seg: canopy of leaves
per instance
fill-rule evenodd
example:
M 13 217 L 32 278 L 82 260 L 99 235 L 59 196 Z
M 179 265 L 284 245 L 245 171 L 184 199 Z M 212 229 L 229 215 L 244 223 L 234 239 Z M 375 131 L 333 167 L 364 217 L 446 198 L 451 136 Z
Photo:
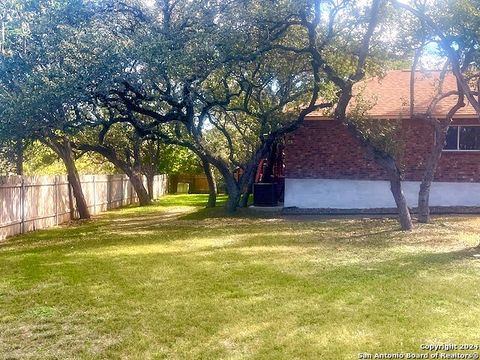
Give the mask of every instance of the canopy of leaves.
M 0 61 L 0 141 L 18 138 L 34 140 L 52 136 L 87 137 L 98 127 L 113 135 L 105 136 L 112 146 L 129 147 L 129 131 L 117 131 L 115 124 L 127 122 L 134 126 L 139 135 L 189 147 L 200 153 L 208 154 L 218 163 L 227 164 L 230 170 L 243 167 L 257 155 L 267 140 L 293 130 L 297 124 L 301 110 L 317 97 L 328 102 L 338 100 L 339 80 L 353 79 L 369 22 L 371 2 L 339 1 L 282 0 L 276 1 L 244 0 L 159 0 L 149 5 L 142 1 L 49 0 L 20 2 L 13 1 L 5 2 L 3 19 L 9 23 L 9 29 Z M 401 41 L 414 44 L 418 37 L 397 21 L 390 6 L 382 6 L 379 24 L 374 32 L 367 60 L 363 70 L 369 74 L 376 74 L 404 56 L 405 47 L 400 46 Z M 320 59 L 314 59 L 311 47 L 317 48 Z M 312 35 L 307 26 L 319 22 Z M 311 67 L 315 61 L 320 70 L 316 75 Z

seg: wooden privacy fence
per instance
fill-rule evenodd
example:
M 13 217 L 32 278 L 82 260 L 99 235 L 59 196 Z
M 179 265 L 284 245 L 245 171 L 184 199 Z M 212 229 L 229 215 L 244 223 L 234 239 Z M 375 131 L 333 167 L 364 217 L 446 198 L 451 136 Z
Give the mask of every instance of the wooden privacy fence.
M 0 177 L 0 241 L 6 237 L 59 225 L 77 217 L 75 200 L 66 176 L 48 176 L 28 177 L 13 176 L 9 177 Z M 89 208 L 92 215 L 105 211 L 127 205 L 137 203 L 138 199 L 134 190 L 126 175 L 89 175 L 81 177 L 82 188 Z M 153 189 L 154 198 L 158 198 L 167 193 L 168 187 L 166 175 L 159 175 L 155 177 Z
M 192 175 L 183 174 L 179 175 L 171 175 L 169 178 L 169 183 L 170 187 L 169 192 L 172 193 L 177 193 L 177 189 L 178 183 L 187 183 L 190 185 L 189 189 L 190 193 L 195 194 L 209 193 L 209 187 L 207 177 L 204 175 Z

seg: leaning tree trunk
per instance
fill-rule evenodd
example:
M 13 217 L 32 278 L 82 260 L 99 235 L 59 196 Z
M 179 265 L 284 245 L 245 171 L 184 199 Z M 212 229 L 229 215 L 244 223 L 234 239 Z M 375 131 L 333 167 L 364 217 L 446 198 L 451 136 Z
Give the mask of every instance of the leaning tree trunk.
M 405 196 L 402 189 L 401 172 L 393 156 L 376 147 L 367 139 L 363 135 L 357 126 L 353 122 L 344 123 L 352 135 L 362 143 L 368 155 L 372 157 L 387 173 L 390 183 L 391 191 L 394 198 L 399 216 L 399 222 L 403 231 L 411 230 L 413 226 L 410 213 Z
M 394 158 L 387 154 L 382 154 L 376 153 L 375 157 L 377 161 L 386 171 L 390 182 L 390 186 L 391 190 L 397 209 L 399 217 L 399 221 L 402 231 L 410 231 L 413 227 L 410 211 L 408 207 L 407 201 L 402 188 L 402 175 L 400 170 Z
M 146 206 L 151 204 L 152 202 L 150 195 L 145 187 L 143 182 L 143 178 L 142 174 L 138 171 L 130 169 L 123 169 L 127 176 L 128 176 L 131 183 L 138 197 L 140 206 Z
M 413 228 L 412 220 L 405 196 L 402 189 L 401 173 L 397 166 L 393 160 L 388 160 L 386 165 L 387 171 L 389 177 L 391 189 L 397 208 L 399 216 L 399 220 L 402 230 L 407 231 Z
M 117 167 L 121 169 L 128 177 L 139 199 L 139 205 L 142 206 L 150 205 L 152 202 L 149 193 L 145 187 L 142 174 L 136 167 L 119 158 L 115 150 L 107 146 L 98 145 L 82 144 L 77 144 L 77 148 L 84 151 L 92 151 L 97 153 L 105 157 L 109 161 Z
M 207 159 L 203 158 L 202 159 L 202 165 L 205 175 L 207 179 L 209 190 L 209 196 L 207 206 L 207 208 L 212 208 L 216 207 L 217 193 L 217 186 L 215 177 L 211 166 Z
M 431 185 L 434 179 L 434 177 L 440 158 L 441 158 L 448 129 L 448 124 L 443 124 L 435 128 L 436 141 L 428 158 L 420 187 L 418 198 L 418 221 L 421 223 L 429 223 L 431 219 L 430 214 L 430 205 L 429 200 Z
M 58 143 L 53 140 L 50 146 L 54 148 L 55 152 L 60 156 L 66 167 L 67 171 L 69 185 L 70 185 L 74 196 L 76 201 L 77 210 L 79 214 L 80 219 L 90 219 L 91 215 L 82 189 L 81 184 L 80 178 L 76 167 L 73 153 L 70 141 L 65 138 L 62 144 Z
M 228 195 L 227 201 L 225 205 L 225 209 L 228 214 L 232 214 L 235 213 L 238 207 L 241 195 L 241 187 L 235 177 L 235 175 L 230 169 L 227 163 L 220 159 L 218 159 L 204 152 L 199 151 L 194 148 L 192 150 L 199 156 L 203 163 L 205 161 L 211 166 L 215 166 L 218 170 L 223 178 L 226 188 Z
M 91 215 L 86 201 L 84 195 L 81 185 L 81 182 L 77 171 L 72 169 L 67 170 L 68 176 L 68 181 L 71 187 L 72 187 L 72 191 L 76 201 L 77 209 L 80 219 L 90 219 Z

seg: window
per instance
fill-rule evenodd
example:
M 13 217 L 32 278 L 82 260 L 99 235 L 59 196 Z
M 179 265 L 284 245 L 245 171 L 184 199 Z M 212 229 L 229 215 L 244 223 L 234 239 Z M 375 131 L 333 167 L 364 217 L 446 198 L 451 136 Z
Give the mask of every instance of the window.
M 453 127 L 449 127 L 446 138 L 446 144 L 444 149 L 447 150 L 458 150 L 458 128 L 457 126 Z
M 446 140 L 446 144 L 443 150 L 480 151 L 480 126 L 451 126 L 448 130 Z
M 476 126 L 471 126 L 469 127 L 459 127 L 459 133 L 460 131 L 459 138 L 460 138 L 459 143 L 459 150 L 480 150 L 480 127 Z

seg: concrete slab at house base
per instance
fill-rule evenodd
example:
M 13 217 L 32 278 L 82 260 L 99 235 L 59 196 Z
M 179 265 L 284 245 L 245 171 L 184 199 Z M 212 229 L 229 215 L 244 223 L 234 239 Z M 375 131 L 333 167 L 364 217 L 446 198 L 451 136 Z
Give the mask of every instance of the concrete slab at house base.
M 355 215 L 363 215 L 393 216 L 397 216 L 397 208 L 380 208 L 358 209 L 335 209 L 309 208 L 311 209 L 292 207 L 282 209 L 282 215 L 325 215 L 332 216 Z M 430 210 L 431 214 L 437 215 L 446 214 L 480 214 L 480 207 L 465 207 L 455 206 L 453 207 L 431 207 Z M 412 208 L 411 210 L 413 217 L 417 212 L 417 208 Z
M 268 214 L 281 214 L 284 208 L 283 205 L 276 206 L 270 207 L 265 207 L 255 206 L 251 205 L 253 206 L 249 206 L 249 210 L 250 210 L 257 213 Z
M 396 208 L 394 200 L 390 190 L 390 185 L 388 181 L 353 180 L 337 179 L 295 179 L 287 178 L 285 186 L 285 208 L 311 209 L 322 210 L 328 210 L 330 214 L 335 211 L 348 212 L 355 210 L 367 210 L 371 213 L 392 213 L 392 209 Z M 432 207 L 439 209 L 444 208 L 443 211 L 465 213 L 480 212 L 480 183 L 466 183 L 436 182 L 432 184 L 430 196 Z M 409 206 L 417 208 L 420 182 L 406 181 L 402 184 Z

